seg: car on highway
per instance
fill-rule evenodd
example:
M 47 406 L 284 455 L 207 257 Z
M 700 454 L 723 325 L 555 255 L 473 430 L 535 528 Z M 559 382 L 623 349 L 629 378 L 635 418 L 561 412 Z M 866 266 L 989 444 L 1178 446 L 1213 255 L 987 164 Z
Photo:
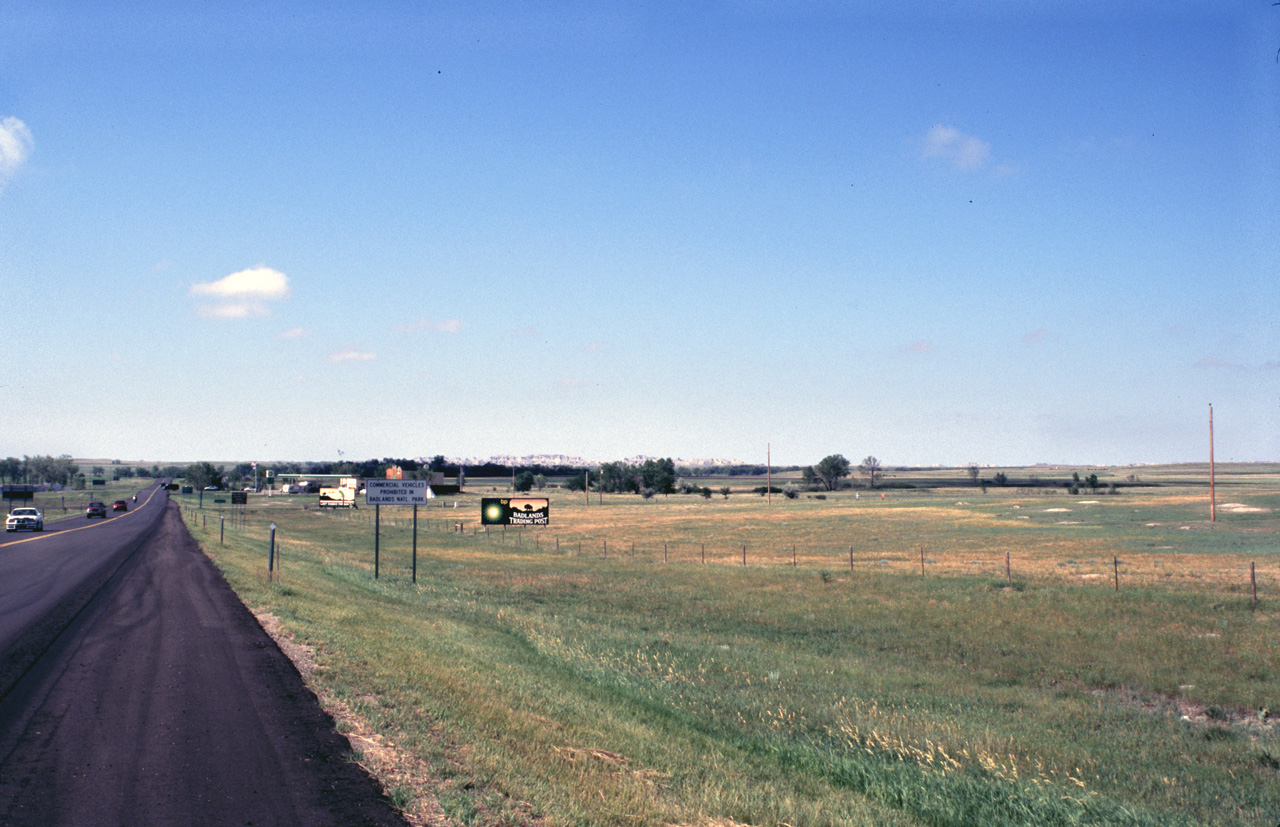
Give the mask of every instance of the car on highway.
M 86 518 L 100 517 L 105 519 L 107 516 L 107 510 L 105 504 L 97 501 L 93 501 L 88 506 L 86 510 Z
M 113 511 L 128 511 L 128 505 L 125 500 L 118 500 L 113 503 L 112 508 Z
M 5 525 L 6 532 L 10 532 L 27 529 L 28 530 L 43 531 L 43 516 L 39 509 L 32 507 L 20 507 L 12 510 L 7 517 Z

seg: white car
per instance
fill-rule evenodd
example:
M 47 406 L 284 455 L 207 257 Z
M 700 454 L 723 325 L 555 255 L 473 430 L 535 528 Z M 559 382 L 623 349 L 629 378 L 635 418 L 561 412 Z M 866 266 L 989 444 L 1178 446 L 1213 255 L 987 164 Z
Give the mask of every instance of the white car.
M 20 507 L 12 510 L 6 520 L 6 531 L 11 532 L 24 529 L 43 531 L 43 516 L 39 509 L 32 507 Z

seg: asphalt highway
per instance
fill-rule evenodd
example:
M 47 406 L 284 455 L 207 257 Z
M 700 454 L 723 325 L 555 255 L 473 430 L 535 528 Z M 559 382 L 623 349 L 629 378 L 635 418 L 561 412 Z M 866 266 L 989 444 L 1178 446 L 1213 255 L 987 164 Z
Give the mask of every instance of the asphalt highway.
M 175 505 L 157 488 L 140 493 L 138 507 L 103 521 L 68 520 L 48 524 L 42 535 L 6 535 L 0 554 L 0 823 L 8 827 L 124 825 L 308 825 L 405 825 L 363 769 L 346 759 L 350 749 L 297 673 L 192 540 Z

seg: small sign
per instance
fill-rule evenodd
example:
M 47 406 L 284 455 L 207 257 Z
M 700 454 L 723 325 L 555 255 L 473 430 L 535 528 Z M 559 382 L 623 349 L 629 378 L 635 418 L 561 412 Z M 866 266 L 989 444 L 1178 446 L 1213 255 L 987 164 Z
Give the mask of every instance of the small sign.
M 4 485 L 2 488 L 3 494 L 3 498 L 11 500 L 34 500 L 35 486 L 31 485 Z
M 231 494 L 231 505 L 247 505 L 247 493 L 242 491 L 233 491 Z
M 529 525 L 542 526 L 549 525 L 549 500 L 545 498 L 482 498 L 482 525 Z
M 428 499 L 435 498 L 427 480 L 408 480 L 368 479 L 366 483 L 366 502 L 370 505 L 425 505 Z

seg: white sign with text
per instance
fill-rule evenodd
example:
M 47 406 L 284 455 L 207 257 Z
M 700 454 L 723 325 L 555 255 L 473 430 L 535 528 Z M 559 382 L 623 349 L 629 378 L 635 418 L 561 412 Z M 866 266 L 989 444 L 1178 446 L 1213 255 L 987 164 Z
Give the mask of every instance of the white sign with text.
M 365 482 L 367 505 L 424 505 L 434 494 L 426 480 L 388 480 L 370 479 Z

